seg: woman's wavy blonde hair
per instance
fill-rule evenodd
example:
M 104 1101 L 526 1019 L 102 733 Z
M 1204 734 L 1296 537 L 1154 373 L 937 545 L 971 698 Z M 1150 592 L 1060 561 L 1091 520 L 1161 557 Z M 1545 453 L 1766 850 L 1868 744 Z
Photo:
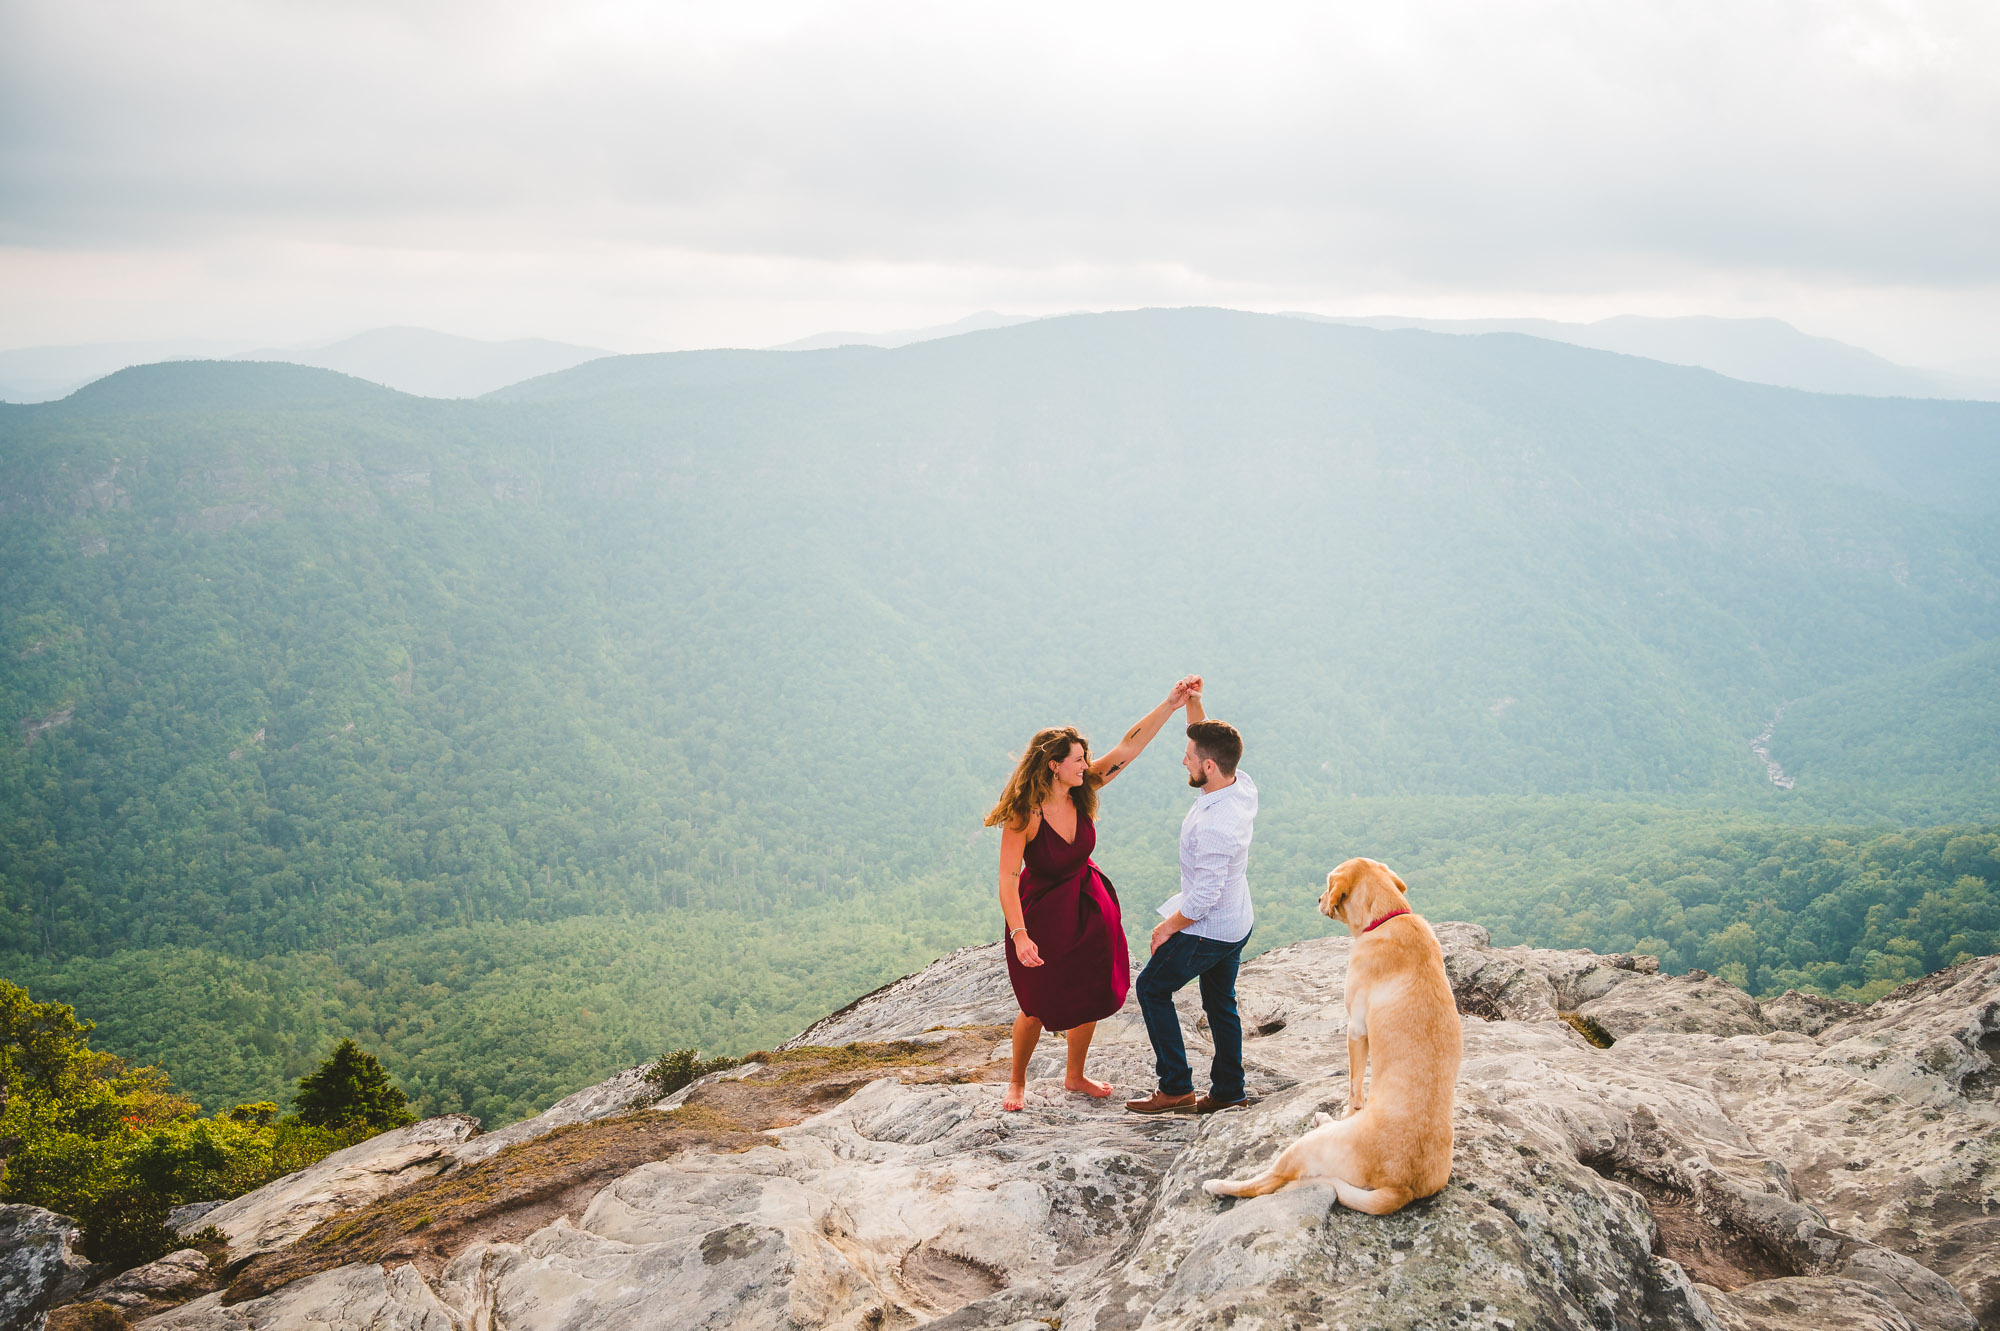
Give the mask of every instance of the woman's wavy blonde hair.
M 1056 784 L 1050 765 L 1067 759 L 1072 744 L 1082 744 L 1086 763 L 1091 755 L 1089 741 L 1072 726 L 1045 728 L 1034 735 L 1010 777 L 997 803 L 986 817 L 984 826 L 1004 825 L 1025 828 L 1034 812 L 1049 797 Z M 1098 780 L 1087 772 L 1083 782 L 1069 792 L 1072 802 L 1082 816 L 1095 820 Z

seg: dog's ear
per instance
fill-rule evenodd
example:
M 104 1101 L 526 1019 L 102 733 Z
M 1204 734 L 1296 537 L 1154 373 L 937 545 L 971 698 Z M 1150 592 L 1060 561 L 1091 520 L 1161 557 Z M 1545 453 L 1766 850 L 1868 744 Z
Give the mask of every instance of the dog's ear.
M 1343 886 L 1341 872 L 1337 869 L 1328 874 L 1326 888 L 1319 902 L 1319 908 L 1322 914 L 1331 919 L 1340 920 L 1340 910 L 1351 890 L 1351 878 Z
M 1398 891 L 1406 897 L 1408 892 L 1407 884 L 1392 870 L 1388 870 L 1388 875 L 1390 879 L 1394 884 Z

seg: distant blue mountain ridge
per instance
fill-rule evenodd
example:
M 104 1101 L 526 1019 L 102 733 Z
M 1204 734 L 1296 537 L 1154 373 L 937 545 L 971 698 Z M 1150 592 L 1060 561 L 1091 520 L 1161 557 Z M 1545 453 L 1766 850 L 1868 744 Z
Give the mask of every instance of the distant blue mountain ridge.
M 1808 334 L 1777 318 L 1619 316 L 1587 324 L 1541 319 L 1428 320 L 1393 316 L 1351 317 L 1288 311 L 1288 317 L 1387 330 L 1413 330 L 1460 335 L 1512 333 L 1674 364 L 1704 368 L 1744 381 L 1825 393 L 1862 396 L 2000 400 L 2000 379 L 1905 366 L 1848 343 Z M 471 398 L 617 354 L 603 349 L 541 339 L 488 341 L 411 327 L 385 327 L 325 345 L 229 350 L 228 344 L 188 340 L 32 347 L 0 352 L 0 402 L 27 403 L 54 400 L 121 368 L 170 360 L 217 358 L 282 362 L 331 369 L 420 397 Z M 778 352 L 895 347 L 1016 326 L 1036 318 L 984 310 L 946 324 L 878 332 L 832 331 L 797 339 L 769 349 Z M 741 359 L 725 372 L 710 364 L 701 372 L 756 373 Z

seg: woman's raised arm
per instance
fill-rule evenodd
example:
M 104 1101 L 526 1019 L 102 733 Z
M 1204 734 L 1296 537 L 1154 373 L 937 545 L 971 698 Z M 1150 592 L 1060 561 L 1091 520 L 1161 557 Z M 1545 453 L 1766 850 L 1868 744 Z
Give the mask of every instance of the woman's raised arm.
M 1092 763 L 1090 773 L 1099 786 L 1110 783 L 1122 769 L 1130 764 L 1157 734 L 1169 716 L 1181 707 L 1189 695 L 1194 677 L 1190 676 L 1176 682 L 1166 698 L 1127 732 L 1116 746 Z

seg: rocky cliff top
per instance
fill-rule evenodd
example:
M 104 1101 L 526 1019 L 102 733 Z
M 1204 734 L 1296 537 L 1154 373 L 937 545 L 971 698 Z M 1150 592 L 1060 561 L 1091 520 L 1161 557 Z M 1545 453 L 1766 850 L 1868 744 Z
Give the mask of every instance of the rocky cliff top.
M 1866 1008 L 1792 995 L 1764 1004 L 1705 974 L 1661 976 L 1651 958 L 1495 947 L 1476 925 L 1437 925 L 1465 1026 L 1452 1183 L 1441 1193 L 1384 1219 L 1344 1210 L 1321 1184 L 1235 1202 L 1208 1197 L 1199 1183 L 1260 1164 L 1347 1096 L 1343 986 L 1349 940 L 1321 939 L 1262 954 L 1240 976 L 1254 1105 L 1206 1118 L 1143 1119 L 1060 1089 L 1061 1044 L 1045 1041 L 1025 1113 L 999 1111 L 1012 999 L 997 947 L 966 948 L 816 1024 L 788 1046 L 653 1105 L 632 1072 L 570 1098 L 538 1118 L 483 1137 L 455 1118 L 387 1134 L 205 1217 L 228 1235 L 230 1285 L 136 1324 L 163 1331 L 320 1326 L 472 1331 L 639 1327 L 1046 1328 L 1320 1327 L 1661 1328 L 1743 1331 L 2000 1327 L 2000 957 L 1931 975 Z M 1091 1068 L 1134 1094 L 1153 1086 L 1150 1051 L 1135 1009 L 1101 1023 Z M 1182 1008 L 1192 1047 L 1206 1045 L 1191 989 Z

